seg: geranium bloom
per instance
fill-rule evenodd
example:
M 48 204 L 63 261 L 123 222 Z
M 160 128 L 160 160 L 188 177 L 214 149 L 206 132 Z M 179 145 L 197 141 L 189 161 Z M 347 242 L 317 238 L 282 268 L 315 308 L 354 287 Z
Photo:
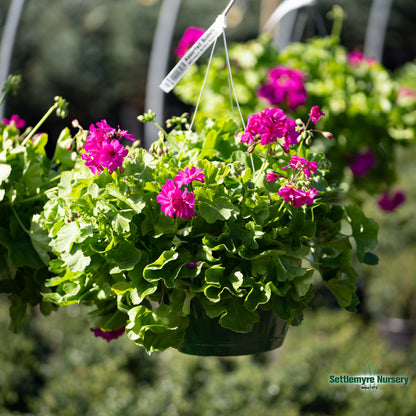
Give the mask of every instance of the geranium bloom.
M 284 169 L 291 168 L 295 170 L 301 169 L 305 175 L 306 178 L 309 178 L 312 173 L 313 175 L 316 171 L 318 166 L 317 162 L 312 161 L 308 162 L 307 160 L 296 155 L 293 155 L 288 165 L 281 168 Z
M 282 198 L 285 201 L 290 202 L 291 205 L 295 207 L 299 207 L 303 205 L 304 204 L 305 192 L 296 188 L 292 186 L 286 185 L 278 191 L 278 193 Z
M 390 192 L 391 191 L 387 191 L 377 200 L 378 204 L 381 209 L 387 212 L 392 212 L 397 209 L 398 206 L 405 202 L 406 198 L 404 192 L 399 190 L 400 191 L 396 191 L 392 196 Z
M 261 122 L 261 119 L 258 113 L 255 114 L 250 116 L 249 115 L 247 125 L 245 130 L 241 137 L 241 141 L 242 143 L 246 143 L 249 145 L 253 143 L 255 139 L 255 137 L 259 134 L 259 130 Z
M 377 164 L 377 160 L 369 148 L 365 153 L 356 155 L 353 162 L 350 166 L 350 168 L 353 173 L 355 177 L 361 177 L 365 176 L 372 167 Z
M 122 335 L 123 335 L 125 331 L 125 327 L 123 325 L 123 327 L 117 330 L 113 330 L 105 331 L 101 330 L 100 328 L 96 329 L 91 328 L 91 330 L 94 334 L 96 337 L 100 337 L 104 339 L 108 342 L 110 342 L 110 341 L 118 338 Z
M 286 185 L 278 191 L 278 193 L 284 201 L 290 202 L 293 207 L 299 207 L 305 204 L 308 205 L 312 205 L 314 199 L 317 194 L 317 190 L 313 188 L 307 191 L 301 190 L 289 185 Z
M 100 157 L 99 161 L 102 166 L 107 167 L 110 173 L 114 171 L 123 164 L 124 158 L 128 153 L 128 149 L 126 149 L 118 140 L 114 139 L 109 143 L 105 143 L 100 150 Z
M 130 141 L 134 141 L 134 136 L 130 134 L 125 130 L 116 129 L 110 126 L 104 119 L 95 124 L 91 124 L 84 148 L 86 153 L 81 155 L 86 164 L 94 174 L 99 174 L 104 171 L 104 168 L 108 168 L 110 173 L 122 167 L 123 162 L 129 151 L 119 142 L 120 139 L 125 138 Z
M 279 176 L 277 173 L 273 172 L 268 172 L 266 175 L 266 181 L 270 182 L 274 182 L 278 180 Z
M 286 153 L 289 151 L 289 147 L 298 143 L 299 132 L 296 131 L 296 121 L 287 118 L 285 122 L 284 142 L 283 146 Z
M 194 167 L 189 168 L 188 166 L 185 170 L 179 172 L 175 177 L 175 181 L 178 187 L 189 184 L 193 181 L 198 181 L 202 183 L 204 183 L 204 179 L 205 175 L 202 173 L 203 169 Z
M 278 66 L 269 71 L 267 80 L 260 88 L 258 92 L 259 96 L 266 99 L 271 105 L 280 105 L 287 103 L 290 110 L 294 110 L 298 107 L 306 102 L 306 91 L 304 85 L 304 81 L 305 75 L 301 71 L 282 66 Z
M 204 34 L 205 30 L 199 27 L 189 26 L 185 31 L 176 48 L 175 53 L 178 58 L 182 58 L 191 47 L 198 41 L 200 37 Z
M 165 213 L 165 215 L 173 218 L 174 214 L 178 217 L 188 219 L 195 216 L 195 212 L 194 208 L 195 202 L 195 197 L 194 193 L 190 192 L 186 189 L 183 191 L 177 187 L 177 184 L 173 180 L 169 179 L 162 187 L 161 192 L 157 195 L 157 200 L 161 205 L 161 211 Z
M 279 108 L 267 108 L 249 117 L 247 126 L 241 138 L 242 143 L 252 144 L 256 140 L 260 139 L 260 144 L 265 145 L 277 142 L 279 139 L 284 138 L 283 146 L 285 151 L 288 152 L 290 146 L 296 144 L 299 134 L 296 130 L 296 122 L 289 119 L 287 115 Z
M 16 127 L 16 128 L 20 129 L 24 127 L 26 123 L 25 122 L 20 116 L 14 114 L 9 118 L 11 119 L 5 119 L 7 118 L 2 119 L 2 123 L 7 125 L 11 125 L 13 122 Z
M 81 154 L 81 158 L 85 161 L 85 165 L 91 170 L 94 175 L 99 174 L 103 171 L 103 168 L 99 162 L 95 158 L 90 155 L 86 154 Z
M 310 117 L 312 122 L 315 124 L 319 121 L 321 117 L 325 115 L 326 114 L 322 112 L 319 106 L 313 106 L 310 111 L 309 116 Z
M 287 117 L 284 113 L 280 108 L 275 108 L 271 109 L 267 108 L 265 110 L 261 111 L 259 115 L 261 120 L 259 124 L 258 132 L 261 136 L 260 142 L 263 146 L 270 143 L 277 142 L 277 138 L 283 138 L 287 132 L 286 127 L 286 123 Z

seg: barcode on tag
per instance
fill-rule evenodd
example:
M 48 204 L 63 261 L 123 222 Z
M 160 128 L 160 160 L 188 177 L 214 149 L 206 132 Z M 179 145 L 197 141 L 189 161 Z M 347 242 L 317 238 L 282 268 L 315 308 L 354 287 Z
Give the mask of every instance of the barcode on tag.
M 164 79 L 160 85 L 160 88 L 166 93 L 170 92 L 183 76 L 189 67 L 196 62 L 199 58 L 206 50 L 221 34 L 226 25 L 225 16 L 223 15 L 219 15 L 216 20 L 204 33 L 201 37 L 188 51 L 185 55 L 175 66 Z

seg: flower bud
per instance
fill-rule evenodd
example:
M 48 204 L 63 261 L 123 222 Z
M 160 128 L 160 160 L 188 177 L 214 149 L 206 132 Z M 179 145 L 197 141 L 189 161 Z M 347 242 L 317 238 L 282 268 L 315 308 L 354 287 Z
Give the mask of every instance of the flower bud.
M 255 148 L 258 143 L 257 141 L 256 143 L 252 144 L 248 149 L 247 151 L 248 153 L 252 153 L 255 149 Z
M 324 131 L 326 132 L 322 132 L 323 136 L 330 140 L 332 140 L 333 136 L 334 135 L 330 132 Z

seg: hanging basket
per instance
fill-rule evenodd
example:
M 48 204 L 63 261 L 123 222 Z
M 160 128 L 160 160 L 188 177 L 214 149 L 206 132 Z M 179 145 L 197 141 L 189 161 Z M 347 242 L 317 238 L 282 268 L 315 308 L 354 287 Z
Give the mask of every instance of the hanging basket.
M 281 346 L 286 335 L 287 330 L 287 326 L 286 322 L 282 320 L 272 311 L 259 311 L 260 322 L 255 323 L 251 332 L 247 333 L 236 332 L 222 327 L 219 323 L 218 318 L 209 318 L 206 314 L 201 305 L 196 305 L 191 314 L 189 325 L 186 331 L 184 340 L 178 349 L 181 353 L 200 356 L 233 356 L 253 354 L 272 350 Z

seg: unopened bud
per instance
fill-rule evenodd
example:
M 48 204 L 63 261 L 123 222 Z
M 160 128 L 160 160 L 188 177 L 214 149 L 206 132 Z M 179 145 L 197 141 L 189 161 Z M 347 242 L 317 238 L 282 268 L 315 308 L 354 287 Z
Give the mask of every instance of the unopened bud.
M 307 137 L 305 141 L 305 144 L 309 146 L 309 144 L 310 146 L 312 141 L 311 137 Z
M 332 140 L 333 136 L 334 135 L 330 132 L 324 131 L 326 132 L 322 132 L 322 135 L 327 138 L 327 139 Z
M 253 144 L 249 147 L 247 151 L 249 152 L 247 153 L 252 153 L 254 150 L 257 144 L 258 143 L 255 143 Z

